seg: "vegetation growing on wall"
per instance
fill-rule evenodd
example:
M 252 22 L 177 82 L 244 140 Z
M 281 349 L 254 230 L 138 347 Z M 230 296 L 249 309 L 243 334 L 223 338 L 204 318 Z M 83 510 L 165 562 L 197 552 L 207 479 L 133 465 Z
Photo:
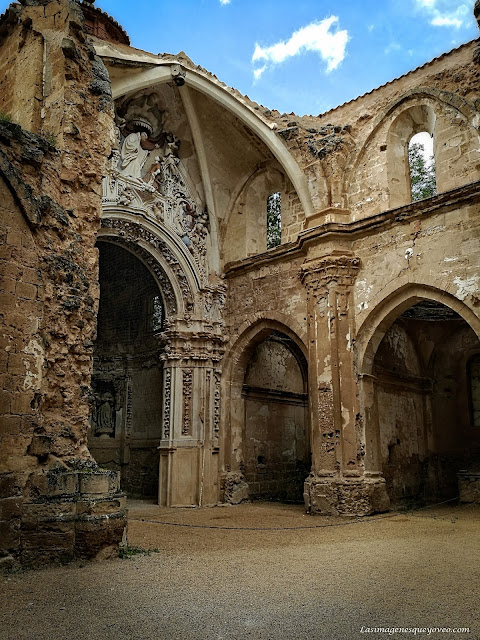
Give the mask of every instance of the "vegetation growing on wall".
M 274 192 L 267 199 L 267 249 L 273 248 L 281 244 L 281 192 Z

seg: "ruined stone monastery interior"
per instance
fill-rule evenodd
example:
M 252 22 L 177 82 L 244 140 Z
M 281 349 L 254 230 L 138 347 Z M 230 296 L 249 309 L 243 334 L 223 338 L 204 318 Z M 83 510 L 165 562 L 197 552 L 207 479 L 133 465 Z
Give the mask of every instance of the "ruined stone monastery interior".
M 27 565 L 93 555 L 119 544 L 126 524 L 126 496 L 156 498 L 160 505 L 181 507 L 268 500 L 304 503 L 308 514 L 366 515 L 404 506 L 453 500 L 480 501 L 480 144 L 480 53 L 474 40 L 366 94 L 317 117 L 282 114 L 255 104 L 180 53 L 155 55 L 131 47 L 125 30 L 90 0 L 23 0 L 10 6 L 0 20 L 0 558 L 12 557 Z M 433 137 L 437 194 L 412 202 L 408 150 L 411 138 L 422 131 Z M 275 199 L 279 242 L 267 242 L 267 209 Z

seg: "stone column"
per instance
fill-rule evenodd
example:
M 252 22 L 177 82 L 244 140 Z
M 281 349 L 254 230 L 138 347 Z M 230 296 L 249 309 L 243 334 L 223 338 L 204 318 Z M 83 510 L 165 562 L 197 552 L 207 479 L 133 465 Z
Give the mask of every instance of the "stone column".
M 386 508 L 381 500 L 376 507 L 372 504 L 370 483 L 366 484 L 362 460 L 362 447 L 356 426 L 357 386 L 353 360 L 354 322 L 353 286 L 360 267 L 360 260 L 348 252 L 334 252 L 329 255 L 306 262 L 302 267 L 301 278 L 307 289 L 308 301 L 309 373 L 309 393 L 312 421 L 311 428 L 312 472 L 305 484 L 305 501 L 307 510 L 320 513 L 361 515 Z

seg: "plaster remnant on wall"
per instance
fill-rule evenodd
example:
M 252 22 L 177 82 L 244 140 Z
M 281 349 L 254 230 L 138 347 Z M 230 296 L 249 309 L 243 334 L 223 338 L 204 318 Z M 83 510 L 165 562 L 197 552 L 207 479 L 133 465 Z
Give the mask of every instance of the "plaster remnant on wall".
M 24 353 L 35 357 L 35 367 L 32 371 L 30 367 L 31 363 L 27 358 L 24 362 L 26 373 L 23 386 L 24 390 L 31 389 L 39 390 L 42 378 L 42 371 L 44 356 L 44 352 L 40 343 L 33 338 L 24 349 Z
M 369 295 L 373 288 L 373 285 L 367 285 L 367 281 L 368 280 L 365 279 L 357 281 L 356 286 L 358 292 L 355 296 L 359 298 L 364 298 L 368 299 Z M 359 312 L 366 310 L 369 308 L 367 300 L 365 300 L 356 305 Z
M 330 365 L 331 357 L 329 353 L 324 359 L 324 366 L 322 374 L 318 376 L 318 380 L 319 384 L 329 385 L 331 381 L 331 367 Z
M 347 346 L 347 351 L 351 351 L 351 336 L 349 331 L 346 336 Z
M 463 301 L 470 295 L 474 295 L 478 292 L 479 284 L 479 276 L 473 274 L 473 276 L 463 279 L 458 276 L 454 278 L 453 283 L 457 286 L 456 297 Z
M 348 425 L 350 421 L 350 410 L 346 407 L 342 405 L 341 411 L 342 417 L 342 426 L 344 427 Z

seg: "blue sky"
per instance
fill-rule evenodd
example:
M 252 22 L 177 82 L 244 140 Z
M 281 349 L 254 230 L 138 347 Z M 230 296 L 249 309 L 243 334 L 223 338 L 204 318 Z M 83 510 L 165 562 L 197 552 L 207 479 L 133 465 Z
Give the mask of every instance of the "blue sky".
M 436 56 L 478 36 L 478 30 L 473 15 L 473 0 L 300 0 L 157 0 L 97 0 L 96 5 L 114 17 L 129 33 L 133 46 L 156 53 L 185 51 L 194 62 L 212 71 L 223 81 L 265 106 L 287 112 L 316 115 L 366 92 L 420 65 Z M 9 4 L 0 0 L 0 10 Z

